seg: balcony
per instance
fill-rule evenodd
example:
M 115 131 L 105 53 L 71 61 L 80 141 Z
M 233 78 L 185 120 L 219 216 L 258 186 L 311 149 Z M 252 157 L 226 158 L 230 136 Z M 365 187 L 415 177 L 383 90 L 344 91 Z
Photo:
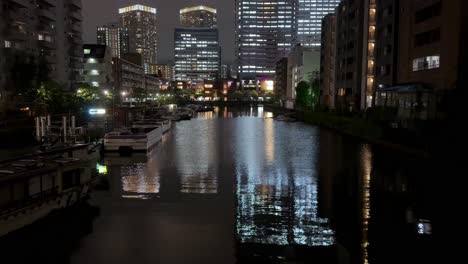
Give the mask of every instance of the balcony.
M 71 59 L 69 63 L 69 67 L 75 69 L 82 69 L 83 67 L 83 63 L 80 61 L 79 60 Z
M 22 11 L 16 10 L 17 11 L 11 10 L 7 10 L 7 16 L 6 14 L 7 20 L 11 20 L 9 21 L 14 22 L 26 23 L 28 19 L 28 17 Z
M 55 35 L 56 31 L 52 24 L 46 23 L 39 23 L 37 27 L 37 30 L 40 32 L 46 33 L 50 35 Z
M 50 6 L 57 6 L 57 0 L 40 0 L 45 3 L 46 3 Z M 63 0 L 59 0 L 61 1 Z
M 82 32 L 82 28 L 80 24 L 78 23 L 73 23 L 69 24 L 69 29 L 73 32 L 77 33 L 81 33 Z
M 70 5 L 76 8 L 77 8 L 81 9 L 82 7 L 82 5 L 81 0 L 69 0 Z
M 70 18 L 76 21 L 82 21 L 82 15 L 80 11 L 72 11 L 74 12 L 70 12 Z
M 80 45 L 80 47 L 83 43 L 83 42 L 81 38 L 76 36 L 72 36 L 74 37 L 70 37 L 68 38 L 69 42 L 75 45 Z
M 54 43 L 44 40 L 38 40 L 39 47 L 46 49 L 55 49 L 55 47 Z
M 82 47 L 72 47 L 68 50 L 68 54 L 73 57 L 81 57 L 79 58 L 83 57 L 83 52 Z
M 38 15 L 41 17 L 51 21 L 55 21 L 56 20 L 56 16 L 55 12 L 52 11 L 47 9 L 38 9 Z
M 29 1 L 27 0 L 9 0 L 10 2 L 22 7 L 25 8 L 29 6 Z
M 12 41 L 27 41 L 28 39 L 28 35 L 25 33 L 15 30 L 11 30 L 8 35 L 8 39 Z

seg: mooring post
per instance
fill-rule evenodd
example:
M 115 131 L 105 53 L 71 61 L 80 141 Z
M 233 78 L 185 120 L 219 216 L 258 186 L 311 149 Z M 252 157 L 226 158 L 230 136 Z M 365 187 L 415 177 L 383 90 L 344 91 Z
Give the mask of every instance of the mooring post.
M 67 117 L 65 116 L 62 117 L 63 133 L 63 143 L 66 143 L 67 141 Z

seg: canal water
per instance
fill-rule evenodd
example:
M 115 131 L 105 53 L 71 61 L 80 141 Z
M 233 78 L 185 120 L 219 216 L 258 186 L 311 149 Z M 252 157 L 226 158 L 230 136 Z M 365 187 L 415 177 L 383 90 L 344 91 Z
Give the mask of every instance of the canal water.
M 426 160 L 370 145 L 334 132 L 298 122 L 292 123 L 276 121 L 273 114 L 262 107 L 216 108 L 215 112 L 201 113 L 193 120 L 178 122 L 151 154 L 126 157 L 107 155 L 98 165 L 101 177 L 99 187 L 89 201 L 89 207 L 98 212 L 94 218 L 86 217 L 71 228 L 85 229 L 68 248 L 61 260 L 68 263 L 421 263 L 432 258 L 436 252 L 434 235 L 437 231 L 437 220 L 434 205 L 436 188 L 429 176 L 434 173 Z M 52 256 L 42 251 L 39 255 L 50 261 Z M 61 241 L 65 235 L 56 235 L 56 241 Z

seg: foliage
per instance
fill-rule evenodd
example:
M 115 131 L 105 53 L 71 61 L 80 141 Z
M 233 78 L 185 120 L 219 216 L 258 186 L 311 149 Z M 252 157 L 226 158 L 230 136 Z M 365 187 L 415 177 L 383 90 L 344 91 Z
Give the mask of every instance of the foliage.
M 238 90 L 234 91 L 231 95 L 231 100 L 240 100 L 242 97 L 242 92 Z
M 304 109 L 302 110 L 310 109 L 312 105 L 312 96 L 311 87 L 308 82 L 304 81 L 300 81 L 302 82 L 299 82 L 296 88 L 296 104 L 299 109 Z

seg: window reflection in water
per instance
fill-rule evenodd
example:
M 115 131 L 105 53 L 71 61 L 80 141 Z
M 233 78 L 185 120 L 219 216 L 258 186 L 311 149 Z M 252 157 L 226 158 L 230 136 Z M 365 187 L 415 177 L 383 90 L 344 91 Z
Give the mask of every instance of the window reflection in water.
M 146 199 L 150 197 L 155 194 L 159 193 L 160 187 L 160 179 L 159 172 L 155 166 L 155 162 L 140 162 L 126 165 L 122 165 L 121 170 L 122 185 L 123 193 L 122 198 L 137 198 Z
M 216 134 L 213 125 L 215 124 L 214 120 L 195 120 L 192 122 L 203 122 L 203 125 L 194 125 L 193 123 L 183 122 L 179 123 L 175 130 L 175 141 L 177 153 L 175 157 L 176 167 L 181 178 L 181 193 L 209 194 L 214 194 L 218 192 L 217 164 L 215 144 L 212 143 L 216 138 Z
M 236 126 L 236 152 L 234 156 L 240 160 L 235 160 L 237 183 L 237 238 L 242 243 L 252 243 L 276 245 L 291 245 L 328 246 L 334 244 L 334 233 L 329 227 L 329 219 L 318 217 L 318 192 L 317 177 L 315 173 L 316 153 L 318 146 L 314 133 L 309 130 L 290 129 L 286 123 L 269 123 L 274 120 L 256 119 L 243 119 L 244 124 Z M 290 144 L 291 140 L 299 138 L 306 140 L 300 144 Z M 282 132 L 281 137 L 276 137 L 272 127 Z M 263 127 L 259 126 L 255 122 L 263 122 Z M 256 131 L 257 127 L 262 127 L 264 131 Z
M 369 257 L 368 248 L 369 244 L 368 235 L 370 215 L 370 187 L 371 183 L 372 161 L 372 154 L 369 145 L 363 145 L 361 157 L 361 163 L 363 175 L 362 189 L 362 245 L 362 256 L 364 264 L 369 264 Z

